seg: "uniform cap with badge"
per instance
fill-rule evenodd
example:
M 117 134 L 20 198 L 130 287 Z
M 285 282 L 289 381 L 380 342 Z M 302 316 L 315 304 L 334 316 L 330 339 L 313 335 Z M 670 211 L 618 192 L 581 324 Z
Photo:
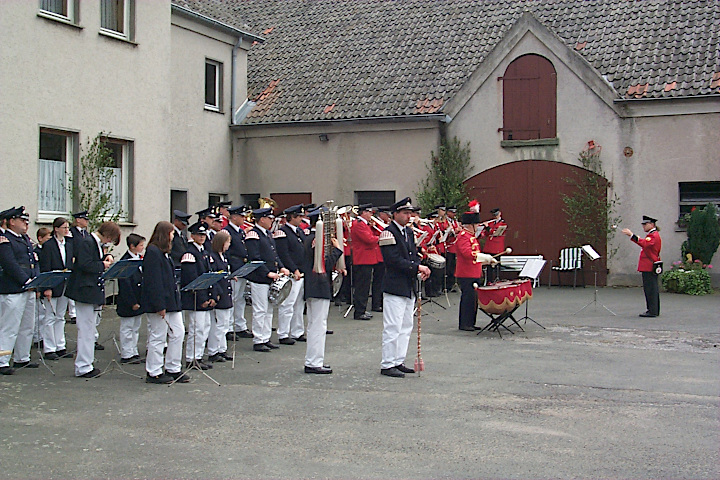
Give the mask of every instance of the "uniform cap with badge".
M 649 216 L 643 215 L 641 224 L 645 224 L 650 223 L 656 224 L 657 223 L 657 219 L 654 218 Z
M 191 234 L 195 234 L 206 235 L 208 231 L 208 224 L 202 221 L 198 221 L 189 227 L 188 229 Z
M 19 218 L 23 220 L 29 221 L 29 214 L 25 210 L 25 206 L 16 207 L 5 211 L 5 218 L 9 220 Z
M 268 217 L 274 219 L 273 210 L 271 207 L 264 207 L 266 208 L 261 208 L 253 210 L 252 211 L 253 215 L 255 218 L 257 220 L 264 217 Z
M 174 218 L 178 219 L 181 222 L 185 225 L 189 225 L 189 219 L 193 216 L 181 210 L 175 210 L 173 212 Z
M 404 210 L 414 211 L 415 207 L 412 205 L 410 197 L 406 197 L 401 200 L 390 206 L 390 212 L 395 213 Z
M 87 210 L 83 210 L 83 211 L 72 213 L 73 218 L 78 219 L 88 219 L 88 212 Z
M 298 204 L 287 208 L 282 212 L 286 215 L 305 215 L 305 206 L 302 204 Z
M 238 206 L 227 209 L 230 216 L 236 215 L 244 216 L 246 215 L 248 211 L 246 205 L 240 205 Z

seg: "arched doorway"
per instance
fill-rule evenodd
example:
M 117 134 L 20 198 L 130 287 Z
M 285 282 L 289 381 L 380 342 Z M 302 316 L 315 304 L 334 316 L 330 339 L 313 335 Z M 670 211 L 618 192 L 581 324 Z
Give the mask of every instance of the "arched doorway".
M 541 255 L 557 264 L 560 249 L 580 245 L 570 245 L 567 239 L 568 229 L 562 194 L 571 195 L 575 192 L 577 187 L 567 182 L 565 178 L 580 178 L 590 172 L 579 167 L 558 162 L 539 160 L 528 160 L 512 162 L 489 169 L 464 181 L 471 199 L 477 199 L 481 204 L 481 217 L 483 221 L 491 218 L 489 211 L 493 208 L 500 208 L 508 226 L 506 245 L 512 248 L 515 255 Z M 606 255 L 607 251 L 606 238 L 597 244 L 592 245 L 602 257 L 592 266 L 598 270 L 598 285 L 606 285 Z M 589 263 L 586 256 L 584 260 L 585 280 L 588 284 L 593 281 Z M 549 269 L 549 264 L 541 276 L 546 281 Z M 603 186 L 607 184 L 605 178 L 597 177 Z

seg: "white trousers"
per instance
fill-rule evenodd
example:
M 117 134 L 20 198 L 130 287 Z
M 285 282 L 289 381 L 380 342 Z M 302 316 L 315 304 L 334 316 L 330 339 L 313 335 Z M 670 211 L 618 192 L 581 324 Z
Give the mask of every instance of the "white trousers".
M 79 302 L 75 302 L 76 306 L 77 338 L 77 351 L 75 361 L 75 375 L 80 376 L 93 370 L 95 340 L 97 335 L 97 327 L 101 313 L 101 306 Z
M 322 367 L 324 364 L 324 357 L 327 326 L 327 321 L 330 303 L 330 299 L 324 299 L 310 298 L 306 300 L 308 321 L 307 330 L 307 341 L 305 361 L 305 366 L 312 367 Z
M 133 317 L 120 317 L 120 324 L 119 333 L 120 341 L 121 357 L 127 359 L 139 354 L 137 346 L 142 319 L 142 315 L 138 315 Z
M 185 357 L 188 362 L 195 359 L 200 360 L 203 358 L 204 352 L 210 329 L 211 318 L 210 311 L 194 311 L 186 310 L 184 312 L 188 321 Z
M 157 376 L 163 373 L 163 364 L 167 372 L 176 373 L 181 372 L 182 348 L 185 333 L 182 312 L 167 312 L 164 318 L 155 313 L 147 313 L 149 333 L 148 342 L 148 351 L 146 359 L 146 372 L 152 376 Z M 163 358 L 163 351 L 167 343 L 167 349 Z
M 235 281 L 232 281 L 232 292 L 233 314 L 233 320 L 234 324 L 233 331 L 238 332 L 247 330 L 247 322 L 244 314 L 246 305 L 244 296 L 244 292 L 247 284 L 247 280 L 243 278 L 239 278 Z
M 253 314 L 252 316 L 253 344 L 261 344 L 269 342 L 272 330 L 272 326 L 273 308 L 268 299 L 268 293 L 270 288 L 270 284 L 265 284 L 250 282 L 251 287 L 252 307 Z
M 227 342 L 226 335 L 231 327 L 231 323 L 233 320 L 233 307 L 226 309 L 215 309 L 211 311 L 210 329 L 207 344 L 208 355 L 214 355 L 218 353 L 223 353 L 227 352 Z
M 305 303 L 304 298 L 304 279 L 295 280 L 293 277 L 291 281 L 292 286 L 289 295 L 278 308 L 278 326 L 277 333 L 279 339 L 291 337 L 297 338 L 304 334 L 305 331 L 303 317 L 303 312 Z
M 41 334 L 44 344 L 43 352 L 48 353 L 66 349 L 65 326 L 65 315 L 68 305 L 68 298 L 64 296 L 54 297 L 49 300 L 43 299 L 41 303 L 44 307 L 45 312 L 40 324 Z
M 383 298 L 383 321 L 382 344 L 382 357 L 381 368 L 385 369 L 394 367 L 404 363 L 406 356 L 410 337 L 413 327 L 414 296 L 410 298 L 384 293 Z
M 30 360 L 30 352 L 35 324 L 35 292 L 30 291 L 21 293 L 0 295 L 0 350 L 13 350 L 13 362 L 25 362 Z M 0 356 L 0 367 L 9 366 L 10 355 Z
M 71 318 L 76 318 L 76 310 L 75 301 L 71 299 L 68 299 L 68 313 Z

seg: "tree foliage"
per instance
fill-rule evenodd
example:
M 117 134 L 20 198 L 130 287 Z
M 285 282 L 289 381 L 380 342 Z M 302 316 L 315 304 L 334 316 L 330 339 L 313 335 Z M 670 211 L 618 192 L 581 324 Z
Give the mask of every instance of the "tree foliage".
M 432 210 L 435 205 L 441 204 L 463 208 L 468 205 L 468 195 L 464 183 L 470 172 L 470 142 L 462 146 L 459 138 L 455 137 L 451 140 L 443 139 L 437 154 L 432 151 L 430 163 L 426 165 L 427 175 L 420 183 L 416 195 L 418 204 L 426 213 Z
M 564 179 L 569 184 L 575 187 L 575 191 L 572 195 L 560 194 L 565 205 L 563 209 L 569 228 L 569 234 L 565 240 L 574 246 L 588 244 L 592 245 L 609 241 L 615 232 L 615 226 L 620 222 L 620 218 L 616 213 L 619 201 L 616 195 L 608 196 L 608 186 L 604 179 L 604 173 L 600 156 L 603 148 L 591 141 L 586 149 L 580 152 L 579 160 L 586 171 Z M 608 257 L 612 257 L 617 249 L 608 252 Z
M 93 138 L 88 140 L 82 151 L 80 159 L 80 170 L 75 178 L 71 179 L 70 186 L 70 191 L 73 197 L 74 206 L 88 210 L 89 230 L 97 229 L 104 221 L 117 221 L 123 213 L 112 201 L 111 181 L 114 175 L 112 168 L 114 164 L 110 149 L 105 145 L 108 135 L 104 132 L 100 132 Z
M 709 264 L 720 243 L 720 225 L 718 222 L 718 211 L 713 203 L 709 203 L 702 209 L 695 208 L 690 214 L 687 230 L 687 239 L 682 246 L 682 250 L 683 258 L 688 253 L 705 264 Z

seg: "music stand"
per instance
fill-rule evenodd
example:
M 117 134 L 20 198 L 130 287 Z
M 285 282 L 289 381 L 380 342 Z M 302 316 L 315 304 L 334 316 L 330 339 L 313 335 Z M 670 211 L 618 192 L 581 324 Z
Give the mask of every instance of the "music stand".
M 530 279 L 534 282 L 540 275 L 547 261 L 543 259 L 536 258 L 532 258 L 527 260 L 523 268 L 519 274 L 519 278 L 526 278 Z M 529 300 L 525 302 L 526 308 L 525 316 L 519 319 L 519 321 L 524 319 L 526 324 L 528 319 L 545 330 L 545 327 L 528 315 L 528 308 Z
M 592 304 L 594 304 L 597 308 L 598 300 L 597 275 L 597 269 L 593 267 L 594 279 L 594 293 L 593 300 L 574 313 L 575 314 L 579 313 Z M 594 250 L 592 246 L 588 245 L 583 245 L 581 248 L 583 252 L 587 255 L 592 262 L 594 262 L 601 257 L 598 252 Z M 601 306 L 614 316 L 616 316 L 616 314 L 606 306 L 604 304 L 600 303 Z
M 192 291 L 194 295 L 194 305 L 197 305 L 197 290 L 204 290 L 209 288 L 220 280 L 227 277 L 227 272 L 206 272 L 201 275 L 181 289 L 181 291 Z M 222 385 L 200 368 L 195 358 L 194 357 L 192 362 L 190 362 L 190 367 L 186 368 L 175 380 L 168 385 L 170 386 L 179 380 L 187 372 L 194 369 L 198 370 L 202 374 L 213 382 L 218 386 Z M 195 323 L 195 330 L 193 338 L 193 353 L 195 349 L 197 337 L 197 323 Z
M 228 274 L 225 278 L 232 279 L 240 278 L 244 278 L 265 263 L 262 261 L 253 261 L 244 264 L 243 266 L 233 272 Z M 232 363 L 230 368 L 234 370 L 235 366 L 236 348 L 237 341 L 233 341 L 233 358 Z M 253 358 L 246 354 L 242 354 L 249 358 Z M 243 308 L 245 306 L 243 303 Z
M 115 263 L 106 271 L 101 276 L 101 280 L 106 281 L 116 279 L 125 279 L 132 276 L 142 264 L 142 259 L 125 259 Z M 101 376 L 113 370 L 117 369 L 123 374 L 132 376 L 141 380 L 142 377 L 128 371 L 118 362 L 116 358 L 112 358 L 104 370 L 97 376 Z M 116 331 L 113 331 L 111 338 L 118 354 L 116 355 L 121 355 L 121 351 L 118 344 Z
M 42 272 L 39 275 L 23 286 L 23 291 L 32 290 L 38 292 L 42 292 L 57 286 L 69 278 L 71 271 L 57 271 Z M 40 302 L 35 302 L 35 331 L 40 339 L 39 311 L 40 305 L 37 304 Z M 44 357 L 44 348 L 39 347 L 38 351 L 41 363 L 55 377 L 54 371 L 47 364 Z M 53 306 L 48 302 L 51 312 Z M 43 298 L 41 293 L 40 304 Z

